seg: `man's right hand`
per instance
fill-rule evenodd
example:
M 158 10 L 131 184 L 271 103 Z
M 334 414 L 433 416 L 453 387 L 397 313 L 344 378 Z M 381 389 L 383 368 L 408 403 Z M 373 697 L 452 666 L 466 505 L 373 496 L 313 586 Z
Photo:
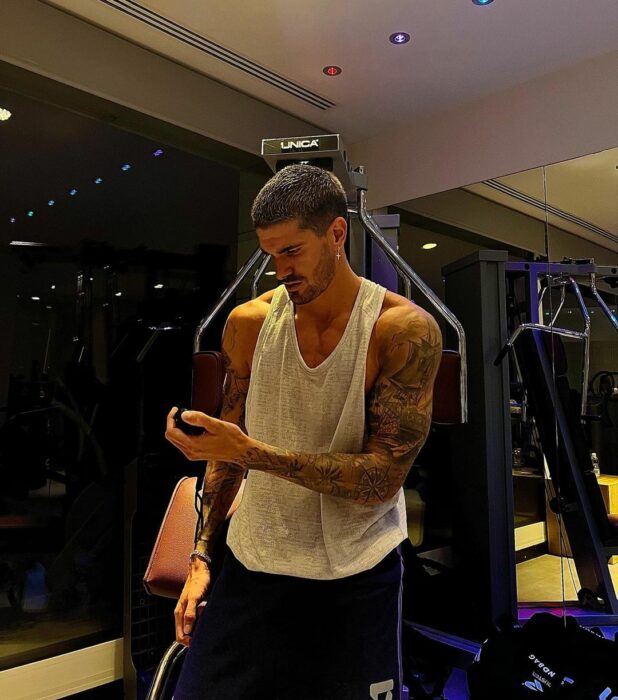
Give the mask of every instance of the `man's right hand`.
M 189 573 L 174 612 L 175 617 L 176 641 L 188 647 L 190 643 L 190 636 L 197 618 L 205 604 L 205 597 L 210 585 L 210 572 L 206 563 L 198 558 L 194 558 L 190 565 Z

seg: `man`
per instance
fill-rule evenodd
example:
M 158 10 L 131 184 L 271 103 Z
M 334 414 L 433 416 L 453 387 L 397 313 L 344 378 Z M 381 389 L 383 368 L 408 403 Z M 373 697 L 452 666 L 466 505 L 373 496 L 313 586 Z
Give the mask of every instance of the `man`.
M 206 434 L 191 438 L 173 426 L 174 407 L 168 417 L 166 437 L 191 460 L 208 460 L 203 493 L 203 527 L 190 561 L 188 578 L 175 611 L 177 641 L 189 647 L 173 699 L 246 700 L 266 698 L 320 700 L 399 699 L 401 687 L 401 593 L 403 566 L 398 545 L 407 537 L 403 482 L 430 429 L 433 384 L 441 356 L 441 335 L 435 320 L 417 305 L 354 273 L 345 258 L 346 196 L 334 175 L 310 165 L 291 165 L 278 172 L 257 195 L 251 213 L 262 250 L 270 254 L 281 286 L 233 309 L 227 321 L 221 342 L 227 371 L 220 420 L 190 410 L 182 414 L 185 421 L 206 428 Z M 213 545 L 247 472 L 242 499 L 230 522 L 224 566 L 211 592 L 209 566 Z M 209 592 L 208 601 L 199 617 L 195 609 Z

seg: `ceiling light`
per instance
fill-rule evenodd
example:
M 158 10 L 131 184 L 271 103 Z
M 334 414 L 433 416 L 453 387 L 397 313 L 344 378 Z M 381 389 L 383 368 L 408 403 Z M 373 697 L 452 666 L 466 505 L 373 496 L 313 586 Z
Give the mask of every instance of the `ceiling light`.
M 124 164 L 121 168 L 121 170 L 125 172 L 129 170 L 131 167 L 131 165 L 129 164 Z
M 427 243 L 422 245 L 422 249 L 427 250 L 433 249 L 433 248 L 437 247 L 437 244 L 435 243 Z
M 46 244 L 38 242 L 18 241 L 11 241 L 9 245 L 14 246 L 43 246 Z
M 76 195 L 78 191 L 78 190 L 74 188 L 69 191 L 69 195 L 74 196 Z
M 55 204 L 55 200 L 51 199 L 48 202 L 48 206 L 53 206 Z
M 37 296 L 33 296 L 30 298 L 34 301 L 39 301 L 40 299 L 41 298 Z
M 331 77 L 340 75 L 342 71 L 343 70 L 339 67 L 334 65 L 330 65 L 323 68 L 323 73 Z
M 274 271 L 268 271 L 270 272 L 266 272 L 265 275 L 271 276 L 276 274 L 276 272 Z
M 0 121 L 6 121 L 11 117 L 11 113 L 8 109 L 0 108 Z
M 11 217 L 10 219 L 10 223 L 16 223 L 16 219 L 15 217 Z
M 482 6 L 490 4 L 494 0 L 472 0 L 473 4 L 477 5 Z
M 156 158 L 157 157 L 163 154 L 163 150 L 162 149 L 158 149 L 153 152 L 153 154 Z
M 156 289 L 160 289 L 164 288 L 164 285 L 159 283 L 159 284 L 154 285 L 155 290 Z
M 56 286 L 57 285 L 53 284 L 51 286 L 51 290 L 55 290 Z
M 27 213 L 27 216 L 31 218 L 34 216 L 34 212 L 33 210 L 29 210 Z
M 95 185 L 96 184 L 101 184 L 103 182 L 102 178 L 98 177 L 94 180 Z
M 405 32 L 398 32 L 390 35 L 389 40 L 392 43 L 396 45 L 401 45 L 410 42 L 410 35 Z
M 116 292 L 115 295 L 116 297 L 120 297 L 122 294 L 122 292 Z

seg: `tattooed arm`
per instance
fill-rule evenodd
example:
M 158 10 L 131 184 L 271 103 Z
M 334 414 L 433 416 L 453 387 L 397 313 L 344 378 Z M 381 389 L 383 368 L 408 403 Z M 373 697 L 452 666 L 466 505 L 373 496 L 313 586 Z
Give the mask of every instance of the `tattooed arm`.
M 381 361 L 381 371 L 369 396 L 367 413 L 368 433 L 361 453 L 345 454 L 328 453 L 316 454 L 300 453 L 278 448 L 253 439 L 248 439 L 247 448 L 237 463 L 246 468 L 266 472 L 321 493 L 353 500 L 361 504 L 376 504 L 393 498 L 402 486 L 413 462 L 425 441 L 430 429 L 434 380 L 440 363 L 442 342 L 439 327 L 431 315 L 415 305 L 410 304 L 389 309 L 381 316 L 378 339 Z
M 246 340 L 243 333 L 238 332 L 246 327 L 242 311 L 237 307 L 230 313 L 223 332 L 222 348 L 225 370 L 221 419 L 237 425 L 246 435 L 245 416 L 245 407 L 250 378 L 250 369 L 246 362 L 247 355 Z M 198 536 L 196 549 L 211 556 L 213 548 L 232 504 L 240 488 L 245 471 L 243 467 L 234 462 L 218 461 L 209 461 L 205 471 L 202 505 L 203 526 Z

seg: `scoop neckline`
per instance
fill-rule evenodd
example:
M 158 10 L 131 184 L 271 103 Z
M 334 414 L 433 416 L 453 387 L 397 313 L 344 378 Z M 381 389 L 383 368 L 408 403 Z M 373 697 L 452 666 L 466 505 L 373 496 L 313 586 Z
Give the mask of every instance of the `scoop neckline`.
M 294 342 L 294 345 L 297 357 L 303 369 L 310 373 L 314 373 L 320 371 L 330 364 L 340 350 L 350 332 L 351 322 L 355 314 L 359 304 L 366 280 L 365 278 L 361 278 L 361 283 L 358 290 L 352 310 L 347 322 L 346 327 L 338 343 L 331 353 L 317 367 L 309 367 L 306 363 L 301 353 L 298 341 L 293 310 L 294 306 L 292 301 L 287 293 L 287 289 L 284 288 L 285 292 L 288 297 L 289 322 L 291 325 L 291 330 Z

